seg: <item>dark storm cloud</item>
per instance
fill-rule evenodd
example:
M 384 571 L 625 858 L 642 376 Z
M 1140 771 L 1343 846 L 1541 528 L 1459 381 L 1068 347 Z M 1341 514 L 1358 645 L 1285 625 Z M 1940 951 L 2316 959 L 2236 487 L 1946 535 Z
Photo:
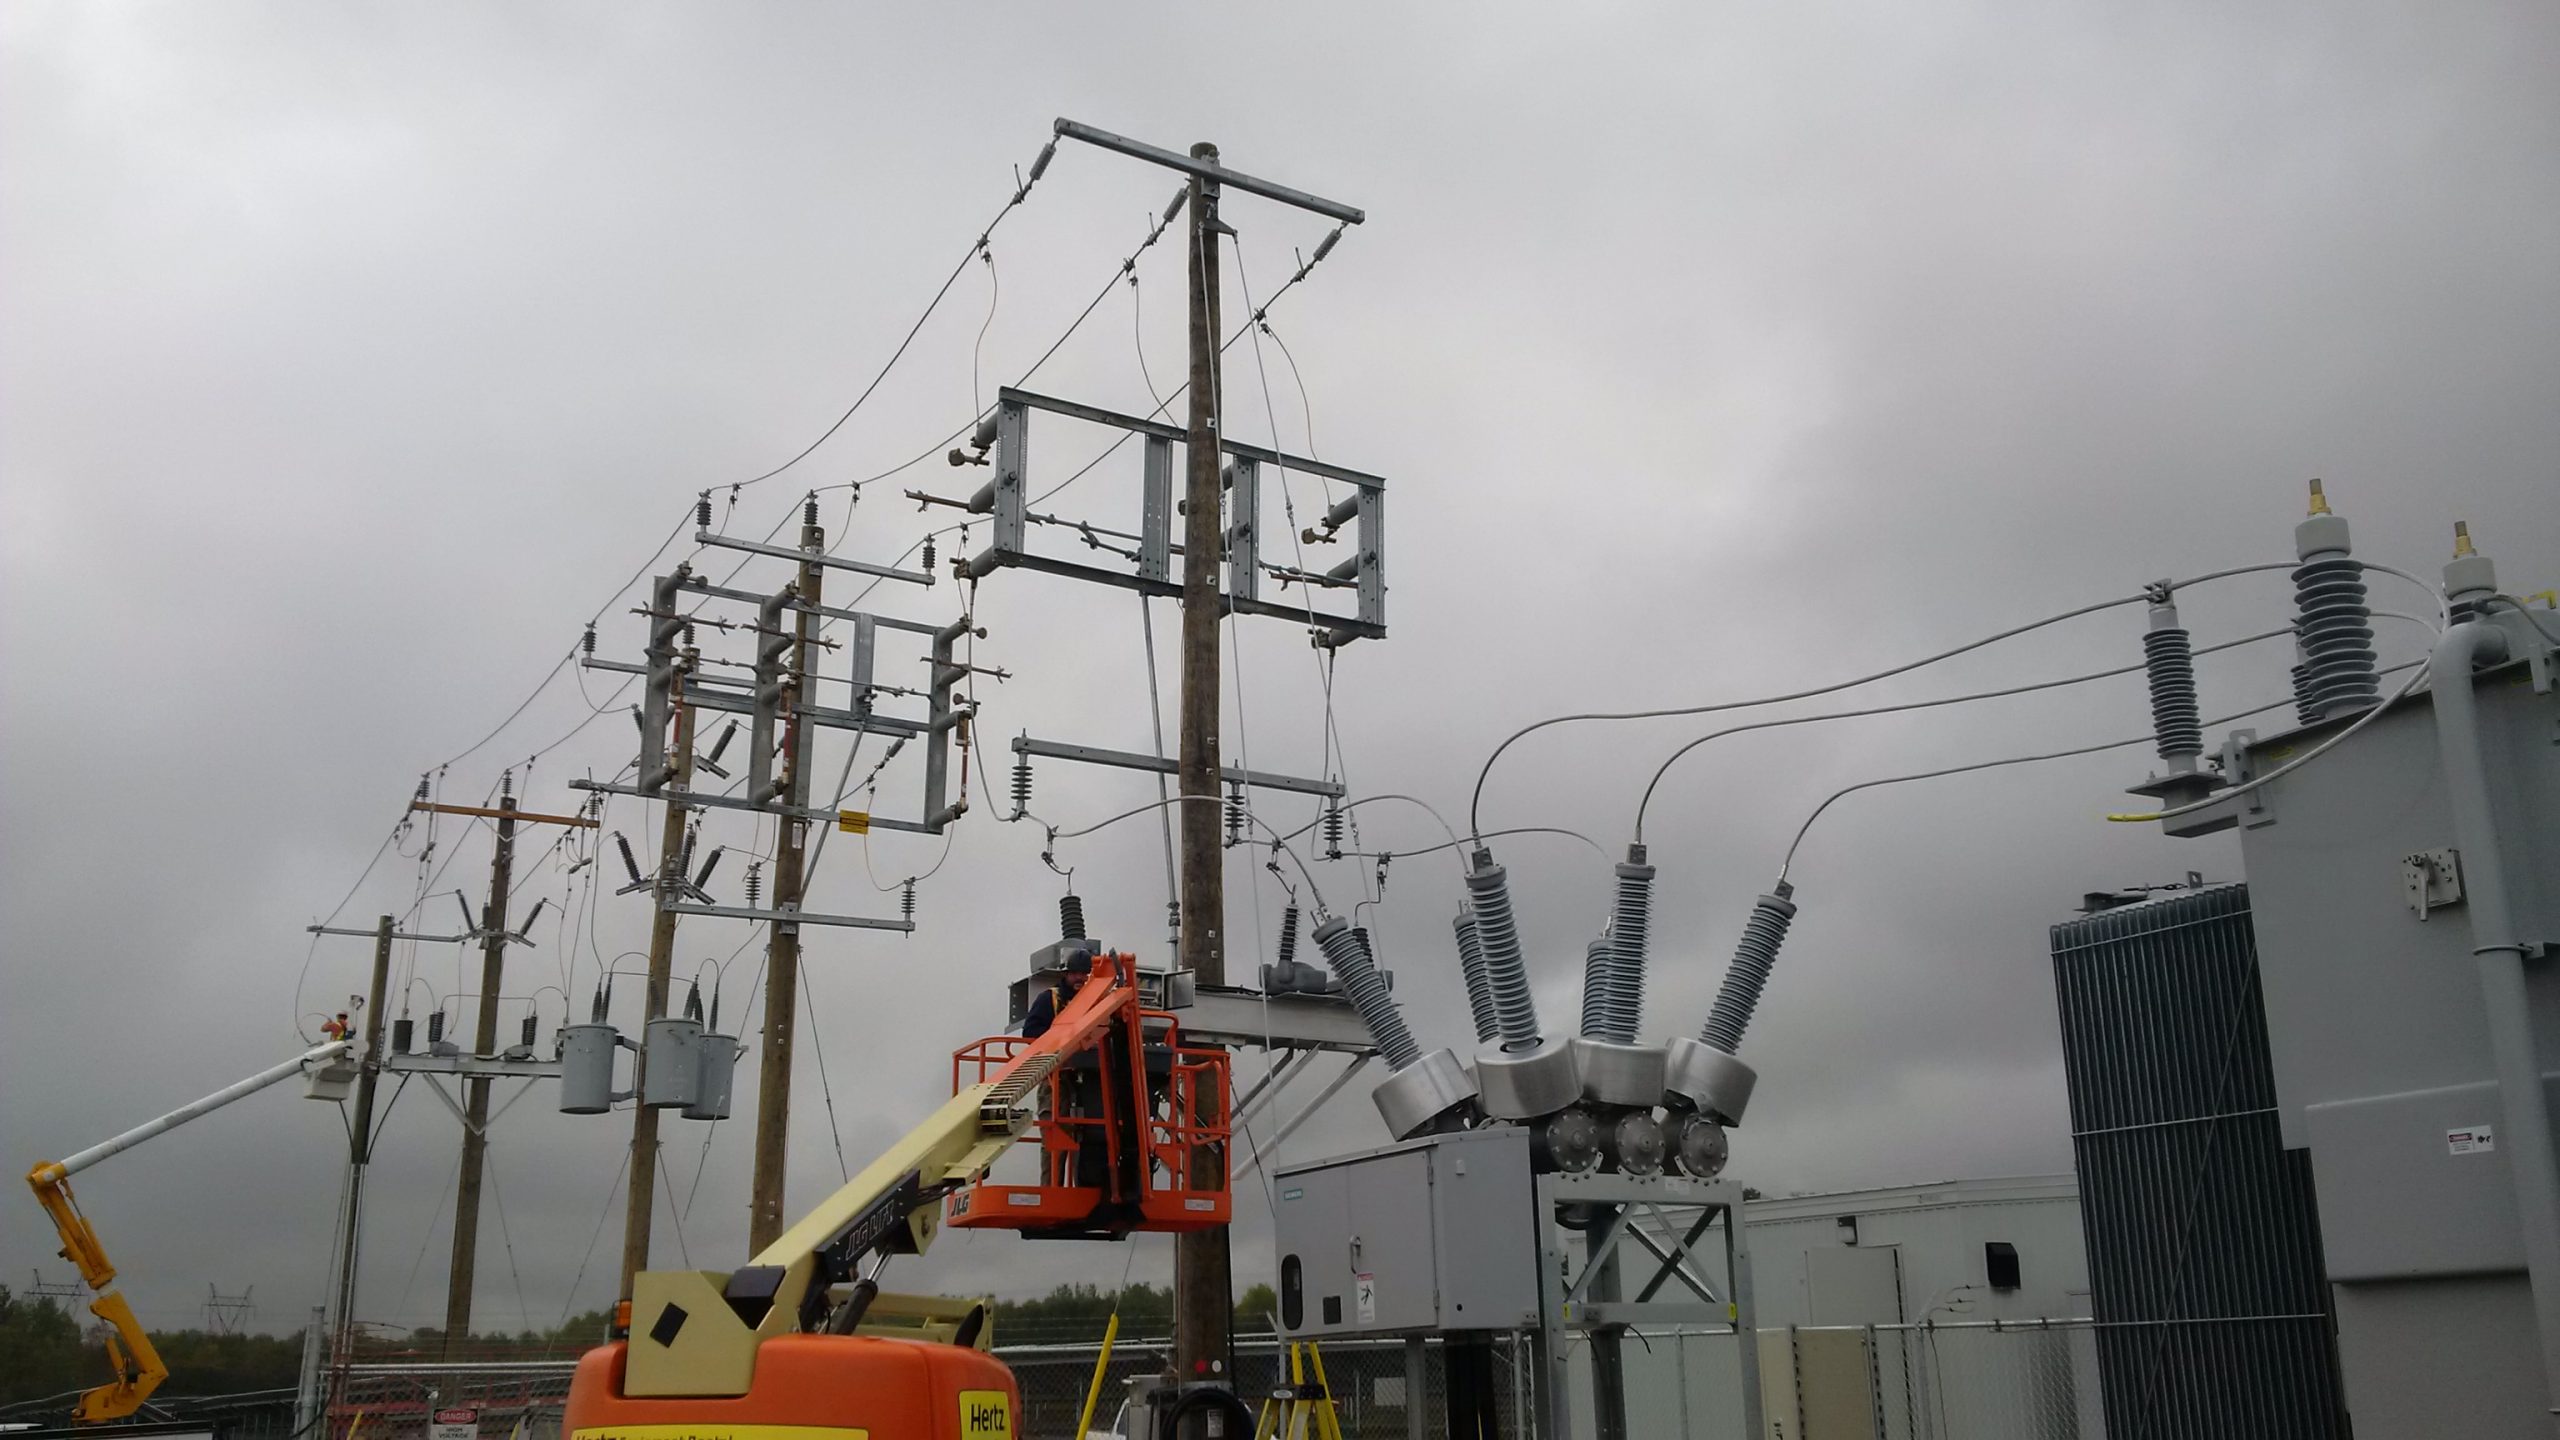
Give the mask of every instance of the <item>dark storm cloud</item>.
M 607 650 L 637 646 L 621 583 L 691 499 L 787 458 L 864 383 L 1062 113 L 1173 144 L 1214 136 L 1232 164 L 1363 204 L 1372 216 L 1273 317 L 1307 389 L 1272 347 L 1229 357 L 1230 425 L 1393 478 L 1393 641 L 1343 654 L 1335 704 L 1353 789 L 1418 793 L 1456 822 L 1484 751 L 1537 714 L 1751 695 L 1860 672 L 2163 575 L 2286 558 L 2305 476 L 2325 475 L 2367 553 L 2427 571 L 2462 514 L 2525 590 L 2559 581 L 2560 24 L 2542 7 L 1617 8 L 1561 25 L 1535 9 L 972 12 L 598 6 L 23 6 L 0 13 L 0 446 L 7 1003 L 0 1007 L 0 1134 L 18 1163 L 67 1151 L 287 1053 L 295 1021 L 362 984 L 360 943 L 306 949 L 423 770 L 485 735 L 599 612 Z M 1867 793 L 1826 815 L 1797 864 L 1805 909 L 1749 1043 L 1764 1080 L 1736 1170 L 1772 1191 L 2066 1166 L 2069 1158 L 2042 929 L 2090 886 L 2233 871 L 2234 852 L 2097 821 L 2147 757 L 2135 751 Z M 1038 834 L 983 799 L 920 894 L 919 934 L 812 939 L 813 1034 L 796 1083 L 795 1205 L 860 1161 L 934 1098 L 950 1046 L 997 1023 L 996 989 L 1053 923 Z M 1746 910 L 1805 812 L 1854 780 L 2141 730 L 2137 684 L 1715 741 L 1672 773 L 1646 832 L 1663 879 L 1649 1031 L 1694 1027 Z M 734 526 L 762 534 L 808 486 L 857 480 L 923 451 L 1061 331 L 1172 192 L 1167 177 L 1113 156 L 1069 150 L 878 395 L 810 462 L 741 498 Z M 183 1320 L 204 1283 L 258 1284 L 262 1324 L 291 1327 L 319 1293 L 342 1135 L 332 1114 L 277 1093 L 111 1162 L 82 1188 L 148 1319 Z M 499 1126 L 479 1323 L 541 1323 L 607 1298 L 621 1123 L 554 1116 L 536 1094 Z M 1012 573 L 984 589 L 987 725 L 1144 749 L 1146 675 L 1130 602 Z M 414 1324 L 440 1314 L 452 1119 L 414 1089 L 391 1117 L 368 1238 L 364 1314 Z M 1542 734 L 1495 773 L 1486 823 L 1563 825 L 1617 849 L 1652 764 L 1708 721 Z M 1136 411 L 1180 369 L 1180 259 L 1166 245 L 1051 364 L 1041 386 Z M 1398 859 L 1369 918 L 1426 1040 L 1456 1045 L 1466 1029 L 1446 939 L 1457 871 L 1445 855 Z M 628 757 L 616 717 L 521 767 L 591 712 L 565 680 L 443 778 L 447 799 L 477 800 L 509 764 L 542 803 Z M 1566 1016 L 1607 871 L 1572 840 L 1506 840 L 1549 1016 Z M 1314 668 L 1296 634 L 1248 628 L 1228 739 L 1268 770 L 1323 768 Z M 665 1172 L 692 1259 L 735 1259 L 743 1237 L 745 1126 L 672 1129 Z M 1109 936 L 1161 947 L 1160 842 L 1144 818 L 1059 849 Z M 2120 612 L 1881 688 L 1911 698 L 2127 662 L 2138 622 Z M 629 899 L 518 956 L 508 988 L 585 993 L 646 932 Z M 1021 1289 L 1111 1270 L 1091 1253 L 956 1238 L 903 1283 Z M 836 837 L 812 904 L 884 912 L 940 842 Z M 894 491 L 971 485 L 936 463 L 827 509 L 850 554 L 887 558 L 925 524 Z M 1241 280 L 1265 297 L 1325 227 L 1237 199 Z M 1073 824 L 1151 797 L 1139 779 L 1046 767 L 1036 809 Z M 2261 576 L 2196 594 L 2188 614 L 2212 638 L 2278 623 L 2282 582 Z M 2205 668 L 2211 714 L 2281 694 L 2281 656 L 2247 650 Z M 1239 854 L 1229 926 L 1268 939 L 1284 896 Z M 418 866 L 392 856 L 347 901 L 341 923 L 411 903 Z M 1358 1085 L 1290 1153 L 1381 1139 Z M 1359 814 L 1372 848 L 1435 844 L 1430 816 L 1384 803 Z M 28 1205 L 0 1211 L 0 1261 L 43 1266 L 52 1242 Z M 685 929 L 681 969 L 729 955 L 745 934 L 714 921 Z M 446 828 L 442 888 L 477 888 L 486 850 Z M 1124 504 L 1132 472 L 1107 465 L 1059 503 Z M 580 878 L 528 858 L 523 896 L 577 897 Z M 470 988 L 451 956 L 423 954 L 416 996 Z M 959 603 L 948 587 L 893 603 L 939 621 Z M 730 1014 L 752 995 L 753 948 L 727 971 Z M 1248 1200 L 1238 1274 L 1252 1274 L 1265 1224 Z M 1337 906 L 1364 886 L 1345 864 L 1317 876 Z

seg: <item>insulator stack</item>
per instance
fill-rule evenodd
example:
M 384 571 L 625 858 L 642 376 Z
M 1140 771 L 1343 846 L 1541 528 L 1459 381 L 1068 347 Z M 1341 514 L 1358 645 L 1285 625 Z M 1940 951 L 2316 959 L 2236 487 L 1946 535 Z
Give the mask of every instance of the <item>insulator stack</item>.
M 1011 773 L 1010 790 L 1014 816 L 1018 819 L 1026 814 L 1033 794 L 1034 778 L 1030 759 L 1027 755 L 1017 759 Z
M 1327 859 L 1340 859 L 1342 852 L 1341 847 L 1345 829 L 1344 813 L 1337 804 L 1329 806 L 1324 816 L 1323 833 L 1327 848 Z
M 1584 1034 L 1620 1044 L 1635 1044 L 1641 1020 L 1655 870 L 1647 861 L 1644 846 L 1631 843 L 1626 860 L 1615 867 L 1616 890 L 1610 927 L 1611 953 L 1605 968 L 1600 1027 L 1595 1029 L 1586 1018 Z
M 912 877 L 902 884 L 901 905 L 902 918 L 912 925 L 916 911 L 916 882 Z
M 1274 973 L 1285 974 L 1290 972 L 1299 940 L 1300 908 L 1293 900 L 1284 908 L 1273 967 Z
M 750 862 L 743 881 L 743 888 L 747 906 L 751 909 L 759 904 L 761 889 L 761 860 Z
M 819 524 L 819 505 L 813 493 L 804 501 L 804 524 L 813 527 Z
M 428 1022 L 428 1039 L 431 1046 L 443 1039 L 444 1031 L 444 1016 L 441 1010 L 429 1013 Z
M 596 628 L 591 624 L 584 628 L 580 644 L 582 656 L 592 657 L 595 653 L 597 638 Z
M 613 836 L 622 860 L 634 883 L 640 883 L 641 873 L 627 838 L 617 830 Z
M 2487 618 L 2490 613 L 2489 604 L 2499 594 L 2492 560 L 2477 552 L 2466 521 L 2457 520 L 2454 529 L 2454 555 L 2443 570 L 2443 587 L 2451 623 L 2458 624 Z
M 2312 482 L 2310 516 L 2297 527 L 2297 553 L 2302 562 L 2292 573 L 2297 597 L 2296 628 L 2306 667 L 2304 683 L 2309 720 L 2325 720 L 2371 708 L 2381 701 L 2378 666 L 2362 564 L 2352 558 L 2348 523 L 2330 511 L 2317 481 Z
M 709 496 L 706 492 L 698 498 L 695 513 L 697 528 L 701 530 L 708 530 L 712 528 L 712 503 Z
M 1089 939 L 1081 896 L 1071 892 L 1060 896 L 1059 907 L 1062 939 L 1071 941 Z
M 1792 886 L 1782 881 L 1773 893 L 1759 896 L 1716 996 L 1711 1013 L 1701 1032 L 1702 1041 L 1727 1055 L 1736 1054 L 1797 909 L 1791 900 Z
M 2165 598 L 2152 605 L 2144 649 L 2157 753 L 2165 761 L 2191 769 L 2193 759 L 2202 753 L 2204 740 L 2190 633 L 2181 623 L 2175 604 Z
M 529 1049 L 536 1044 L 538 1036 L 538 1018 L 536 1014 L 528 1012 L 524 1017 L 521 1026 L 521 1044 Z
M 1415 1063 L 1422 1054 L 1376 966 L 1366 931 L 1353 928 L 1344 917 L 1334 917 L 1318 927 L 1314 935 L 1353 1004 L 1365 1022 L 1378 1049 L 1393 1070 L 1401 1071 Z
M 1500 1041 L 1507 1047 L 1535 1045 L 1539 1037 L 1539 1026 L 1507 883 L 1507 871 L 1495 863 L 1488 849 L 1479 848 L 1465 877 L 1495 1008 Z
M 1614 955 L 1614 947 L 1609 935 L 1605 932 L 1587 944 L 1581 1003 L 1581 1033 L 1596 1038 L 1606 1038 L 1608 999 Z
M 1246 820 L 1245 805 L 1241 789 L 1231 788 L 1226 797 L 1224 807 L 1225 841 L 1231 846 L 1241 841 Z
M 1462 907 L 1454 921 L 1455 936 L 1476 1037 L 1479 1043 L 1491 1042 L 1499 1035 L 1499 1027 L 1484 954 L 1478 933 L 1476 917 L 1470 907 Z
M 937 555 L 935 543 L 930 537 L 923 542 L 922 553 L 922 569 L 929 573 L 935 568 L 937 561 Z

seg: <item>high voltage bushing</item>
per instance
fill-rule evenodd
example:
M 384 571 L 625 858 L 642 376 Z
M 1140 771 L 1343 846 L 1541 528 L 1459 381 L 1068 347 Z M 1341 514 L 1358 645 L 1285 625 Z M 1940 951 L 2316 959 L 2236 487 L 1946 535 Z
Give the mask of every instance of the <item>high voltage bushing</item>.
M 1759 897 L 1717 994 L 1711 1013 L 1698 1038 L 1678 1037 L 1667 1047 L 1664 1099 L 1677 1108 L 1693 1108 L 1712 1122 L 1728 1125 L 1740 1122 L 1757 1075 L 1735 1055 L 1796 910 L 1790 885 L 1781 880 L 1774 893 Z M 1677 1147 L 1686 1170 L 1692 1141 L 1684 1132 Z
M 1498 1036 L 1498 1025 L 1484 956 L 1472 908 L 1463 904 L 1452 923 L 1476 1038 L 1479 1044 L 1493 1041 Z
M 2311 513 L 2296 529 L 2297 554 L 2302 563 L 2292 572 L 2297 602 L 2297 629 L 2306 665 L 2304 724 L 2367 710 L 2380 702 L 2380 683 L 2362 564 L 2352 558 L 2348 522 L 2331 512 L 2318 480 L 2310 484 Z
M 1089 936 L 1081 897 L 1072 891 L 1061 896 L 1058 903 L 1061 925 L 1061 939 L 1068 941 L 1087 940 Z
M 1736 1054 L 1797 909 L 1791 900 L 1792 886 L 1782 880 L 1773 893 L 1758 897 L 1700 1037 L 1707 1043 L 1729 1054 Z
M 2164 768 L 2130 791 L 2160 799 L 2167 808 L 2198 801 L 2223 785 L 2222 778 L 2199 769 L 2197 761 L 2205 745 L 2190 638 L 2165 581 L 2148 588 L 2152 599 L 2144 641 L 2145 667 L 2155 734 L 2155 747 Z
M 1496 1040 L 1479 1048 L 1475 1077 L 1486 1113 L 1497 1118 L 1530 1119 L 1560 1111 L 1580 1098 L 1581 1085 L 1570 1036 L 1541 1036 L 1504 869 L 1495 863 L 1488 849 L 1477 848 L 1466 876 L 1499 1030 Z
M 1301 913 L 1298 903 L 1291 901 L 1284 909 L 1274 960 L 1261 968 L 1265 994 L 1320 994 L 1328 992 L 1328 974 L 1323 968 L 1304 964 L 1297 959 Z
M 1640 1023 L 1654 871 L 1641 844 L 1630 844 L 1626 861 L 1616 866 L 1611 926 L 1587 958 L 1582 1035 L 1574 1042 L 1583 1095 L 1597 1103 L 1645 1112 L 1643 1123 L 1613 1128 L 1627 1131 L 1639 1172 L 1647 1162 L 1658 1165 L 1663 1142 L 1648 1113 L 1663 1093 L 1664 1049 L 1635 1043 Z M 1613 1133 L 1609 1140 L 1613 1156 L 1618 1137 Z
M 1401 1140 L 1421 1134 L 1466 1106 L 1475 1097 L 1476 1087 L 1455 1055 L 1445 1049 L 1422 1053 L 1376 966 L 1366 930 L 1352 927 L 1345 916 L 1326 919 L 1314 932 L 1315 939 L 1367 1027 L 1381 1056 L 1387 1060 L 1392 1074 L 1373 1091 L 1373 1100 L 1392 1134 Z
M 1601 1035 L 1607 1028 L 1607 1003 L 1608 971 L 1615 948 L 1605 931 L 1586 945 L 1581 1006 L 1581 1030 L 1585 1037 Z
M 2150 607 L 2148 629 L 2144 639 L 2145 663 L 2158 756 L 2174 765 L 2182 759 L 2190 763 L 2202 753 L 2204 736 L 2189 632 L 2181 623 L 2175 602 L 2164 596 Z
M 2443 588 L 2452 622 L 2456 624 L 2487 617 L 2489 602 L 2499 594 L 2492 561 L 2487 556 L 2477 553 L 2466 521 L 2457 521 L 2454 530 L 2454 556 L 2443 568 Z M 2532 629 L 2531 620 L 2527 616 L 2527 627 Z

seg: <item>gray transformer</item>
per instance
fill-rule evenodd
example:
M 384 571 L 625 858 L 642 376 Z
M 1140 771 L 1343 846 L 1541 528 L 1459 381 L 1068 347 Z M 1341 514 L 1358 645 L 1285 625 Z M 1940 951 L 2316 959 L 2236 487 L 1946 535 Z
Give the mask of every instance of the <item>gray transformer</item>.
M 2330 753 L 2260 789 L 2168 823 L 2172 834 L 2237 828 L 2249 884 L 2282 1144 L 2308 1149 L 2349 1410 L 2359 1440 L 2458 1434 L 2481 1439 L 2551 1435 L 2545 1376 L 2513 1162 L 2519 1149 L 2505 1122 L 2492 1025 L 2513 1007 L 2490 1003 L 2469 901 L 2490 862 L 2502 873 L 2517 936 L 2540 955 L 2523 963 L 2531 1062 L 2547 1094 L 2560 1070 L 2560 982 L 2551 951 L 2560 938 L 2560 702 L 2548 660 L 2539 654 L 2440 683 L 2473 684 L 2499 858 L 2464 852 L 2433 709 L 2423 688 Z M 2264 739 L 2241 734 L 2226 752 L 2239 780 L 2271 769 L 2336 733 L 2343 717 Z M 2515 650 L 2536 651 L 2530 632 L 2517 628 Z

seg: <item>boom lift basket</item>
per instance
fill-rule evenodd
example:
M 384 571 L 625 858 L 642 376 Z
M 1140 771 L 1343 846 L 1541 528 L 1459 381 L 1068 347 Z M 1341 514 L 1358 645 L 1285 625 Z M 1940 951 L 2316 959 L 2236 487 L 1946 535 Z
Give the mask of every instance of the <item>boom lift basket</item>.
M 1110 986 L 1102 997 L 1079 992 L 1069 1012 L 1106 1004 L 1113 1012 L 1090 1044 L 1058 1057 L 1035 1078 L 1024 1060 L 1041 1042 L 1017 1035 L 988 1037 L 954 1052 L 954 1093 L 1014 1077 L 1033 1081 L 1008 1098 L 1033 1105 L 1036 1116 L 1028 1136 L 1038 1147 L 1037 1182 L 1017 1185 L 982 1179 L 951 1194 L 946 1221 L 955 1227 L 1013 1229 L 1035 1238 L 1119 1238 L 1136 1231 L 1187 1232 L 1231 1223 L 1229 1060 L 1221 1048 L 1183 1045 L 1175 1016 L 1136 1005 L 1134 960 L 1117 955 L 1097 957 L 1087 988 Z

